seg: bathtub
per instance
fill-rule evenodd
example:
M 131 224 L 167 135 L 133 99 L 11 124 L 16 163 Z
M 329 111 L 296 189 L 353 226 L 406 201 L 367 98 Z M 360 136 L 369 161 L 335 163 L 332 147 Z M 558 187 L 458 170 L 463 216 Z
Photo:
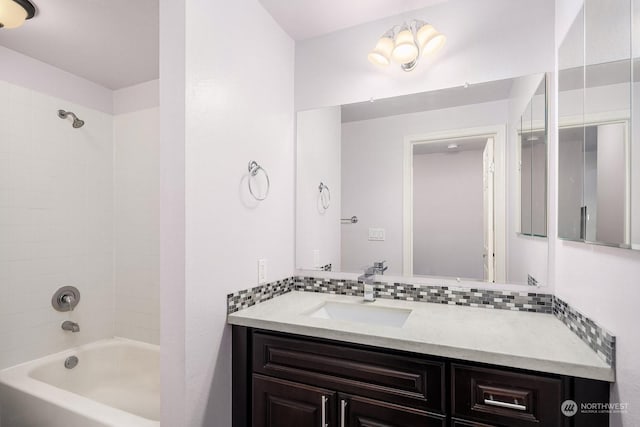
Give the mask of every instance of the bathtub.
M 159 427 L 160 402 L 159 346 L 118 338 L 95 342 L 0 371 L 0 427 Z M 76 356 L 80 362 L 72 369 L 65 368 L 65 360 L 70 356 Z

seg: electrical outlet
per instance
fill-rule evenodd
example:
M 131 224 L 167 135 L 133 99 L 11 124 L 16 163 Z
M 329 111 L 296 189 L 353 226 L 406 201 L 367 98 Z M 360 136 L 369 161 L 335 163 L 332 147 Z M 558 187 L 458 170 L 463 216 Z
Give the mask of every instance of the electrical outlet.
M 385 239 L 385 229 L 381 228 L 369 228 L 368 231 L 368 240 L 371 241 L 384 241 Z
M 267 279 L 267 260 L 265 259 L 259 259 L 258 262 L 258 284 L 262 284 L 266 283 Z

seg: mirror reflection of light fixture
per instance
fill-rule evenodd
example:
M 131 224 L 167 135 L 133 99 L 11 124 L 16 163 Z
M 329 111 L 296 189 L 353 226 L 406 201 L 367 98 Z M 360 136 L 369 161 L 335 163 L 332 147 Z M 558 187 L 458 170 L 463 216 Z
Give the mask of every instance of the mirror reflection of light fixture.
M 390 64 L 390 58 L 395 45 L 394 39 L 392 34 L 387 33 L 380 38 L 377 43 L 373 51 L 369 53 L 368 57 L 369 61 L 375 64 L 385 66 Z
M 432 55 L 442 48 L 446 40 L 446 36 L 438 32 L 432 25 L 420 20 L 414 20 L 410 22 L 395 26 L 385 33 L 378 41 L 373 51 L 370 52 L 368 56 L 369 61 L 376 65 L 385 66 L 389 65 L 393 61 L 399 63 L 404 71 L 410 71 L 415 68 L 419 60 L 420 56 Z
M 23 24 L 25 20 L 30 19 L 35 16 L 36 10 L 34 5 L 28 0 L 0 0 L 0 28 L 5 28 L 10 29 L 19 27 Z

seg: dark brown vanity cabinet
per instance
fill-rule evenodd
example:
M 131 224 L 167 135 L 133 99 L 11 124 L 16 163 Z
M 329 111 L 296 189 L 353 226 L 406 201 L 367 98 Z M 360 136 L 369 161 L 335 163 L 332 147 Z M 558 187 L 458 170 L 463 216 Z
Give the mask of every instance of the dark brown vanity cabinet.
M 240 427 L 489 427 L 585 427 L 608 426 L 608 414 L 579 414 L 570 418 L 562 415 L 559 404 L 567 399 L 608 402 L 608 383 L 547 374 L 540 374 L 364 346 L 233 326 L 233 427 Z
M 253 378 L 253 390 L 252 405 L 254 417 L 252 426 L 257 427 L 288 426 L 312 426 L 335 425 L 336 392 L 280 379 L 267 377 L 255 374 Z

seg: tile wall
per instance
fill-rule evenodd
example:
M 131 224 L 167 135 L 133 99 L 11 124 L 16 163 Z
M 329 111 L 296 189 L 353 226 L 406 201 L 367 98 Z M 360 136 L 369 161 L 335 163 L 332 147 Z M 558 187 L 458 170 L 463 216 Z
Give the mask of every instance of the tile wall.
M 113 165 L 112 116 L 14 85 L 0 80 L 0 296 L 0 368 L 38 357 L 73 346 L 113 335 Z M 64 285 L 77 286 L 81 292 L 81 303 L 73 313 L 60 313 L 53 310 L 50 301 L 55 290 Z M 62 120 L 57 115 L 57 109 L 71 110 L 87 123 L 83 128 L 73 129 L 70 120 Z M 82 331 L 74 334 L 60 330 L 60 323 L 68 319 L 78 322 Z
M 115 309 L 115 335 L 159 345 L 160 319 L 159 282 L 159 111 L 157 107 L 116 115 L 114 119 L 114 202 L 115 225 L 114 229 L 115 255 L 114 259 Z

